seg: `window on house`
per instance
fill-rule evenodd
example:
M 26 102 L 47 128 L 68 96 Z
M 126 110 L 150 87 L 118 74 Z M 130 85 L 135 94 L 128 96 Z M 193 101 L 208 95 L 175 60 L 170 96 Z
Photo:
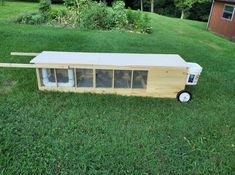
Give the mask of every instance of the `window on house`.
M 131 88 L 131 70 L 115 70 L 114 73 L 114 88 Z
M 225 5 L 224 8 L 223 14 L 223 18 L 228 20 L 232 21 L 234 10 L 234 8 L 235 6 L 229 5 Z
M 136 71 L 137 70 L 133 71 L 133 83 L 132 88 L 135 88 L 146 89 L 147 85 L 147 81 L 148 71 L 138 71 L 140 70 Z
M 111 88 L 112 86 L 113 74 L 113 70 L 96 70 L 96 87 L 105 88 Z
M 76 69 L 77 85 L 77 87 L 93 87 L 93 70 L 91 69 Z

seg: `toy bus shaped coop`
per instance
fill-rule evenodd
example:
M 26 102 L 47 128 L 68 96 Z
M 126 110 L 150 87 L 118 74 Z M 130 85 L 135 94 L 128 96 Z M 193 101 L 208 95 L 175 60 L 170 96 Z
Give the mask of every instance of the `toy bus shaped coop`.
M 89 92 L 96 93 L 110 93 L 123 95 L 144 96 L 168 98 L 177 98 L 179 101 L 184 102 L 191 100 L 191 93 L 185 90 L 185 85 L 196 85 L 202 70 L 201 66 L 195 63 L 188 63 L 177 54 L 138 54 L 116 53 L 95 53 L 73 52 L 66 52 L 44 51 L 35 56 L 30 62 L 32 64 L 22 64 L 17 66 L 17 64 L 1 63 L 2 67 L 22 67 L 36 68 L 38 87 L 40 90 L 55 91 Z

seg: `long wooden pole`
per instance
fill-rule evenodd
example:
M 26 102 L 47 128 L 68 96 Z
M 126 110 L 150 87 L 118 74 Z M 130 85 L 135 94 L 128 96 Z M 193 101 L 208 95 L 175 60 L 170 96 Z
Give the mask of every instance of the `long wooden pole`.
M 10 68 L 8 67 L 15 68 L 36 68 L 36 65 L 34 64 L 24 64 L 10 63 L 0 63 L 0 67 L 6 67 Z
M 67 65 L 58 65 L 42 64 L 29 64 L 13 63 L 0 63 L 0 67 L 13 68 L 54 68 L 61 69 L 59 68 L 63 69 L 67 69 L 70 67 Z
M 33 53 L 19 52 L 11 52 L 11 55 L 14 56 L 36 56 L 40 53 Z

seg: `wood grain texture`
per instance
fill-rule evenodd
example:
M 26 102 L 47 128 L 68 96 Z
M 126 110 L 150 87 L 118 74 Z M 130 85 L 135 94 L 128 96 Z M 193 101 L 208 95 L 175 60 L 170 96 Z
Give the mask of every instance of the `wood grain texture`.
M 141 96 L 169 98 L 175 98 L 177 93 L 185 88 L 185 84 L 187 76 L 187 68 L 178 69 L 170 68 L 165 69 L 159 68 L 149 69 L 145 66 L 145 70 L 148 70 L 147 89 L 143 89 L 123 88 L 95 88 L 96 78 L 95 73 L 95 69 L 93 69 L 93 87 L 87 88 L 77 87 L 76 88 L 77 84 L 73 87 L 48 87 L 40 86 L 39 89 L 42 90 L 50 91 L 69 92 L 77 92 L 82 93 L 86 92 L 93 93 L 116 94 L 128 96 Z M 106 67 L 106 69 L 111 69 L 110 67 Z

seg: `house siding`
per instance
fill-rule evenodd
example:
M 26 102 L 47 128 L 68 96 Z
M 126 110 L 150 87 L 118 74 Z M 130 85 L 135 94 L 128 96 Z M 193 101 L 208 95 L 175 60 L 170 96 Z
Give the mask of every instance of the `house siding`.
M 208 28 L 211 31 L 217 33 L 233 40 L 235 40 L 235 13 L 232 20 L 233 21 L 231 21 L 224 19 L 223 18 L 224 5 L 229 3 L 219 2 L 215 1 L 213 6 L 209 23 Z

